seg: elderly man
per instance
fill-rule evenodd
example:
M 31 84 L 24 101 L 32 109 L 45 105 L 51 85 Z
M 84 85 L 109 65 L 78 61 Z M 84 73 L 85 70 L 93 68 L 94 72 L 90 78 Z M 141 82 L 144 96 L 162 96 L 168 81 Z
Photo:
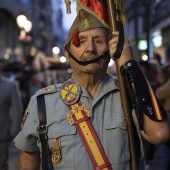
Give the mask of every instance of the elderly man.
M 81 9 L 70 30 L 64 50 L 66 56 L 73 71 L 72 78 L 61 85 L 53 85 L 38 91 L 31 99 L 26 112 L 27 118 L 23 123 L 23 127 L 21 131 L 15 139 L 15 144 L 21 151 L 19 165 L 20 170 L 28 169 L 35 170 L 39 169 L 41 160 L 44 169 L 81 170 L 103 169 L 126 170 L 130 170 L 130 157 L 127 127 L 124 123 L 125 119 L 120 102 L 119 88 L 117 84 L 117 80 L 106 72 L 110 58 L 114 55 L 118 41 L 119 32 L 112 32 L 113 39 L 110 39 L 111 35 L 110 29 L 92 14 L 85 10 Z M 143 127 L 141 131 L 142 136 L 149 141 L 156 144 L 166 141 L 169 137 L 169 127 L 167 121 L 154 121 L 148 116 L 141 113 L 143 117 Z M 126 37 L 122 54 L 119 60 L 119 64 L 123 65 L 129 60 L 135 63 L 130 45 Z M 164 113 L 163 120 L 166 119 L 166 113 Z M 45 117 L 43 112 L 46 112 Z

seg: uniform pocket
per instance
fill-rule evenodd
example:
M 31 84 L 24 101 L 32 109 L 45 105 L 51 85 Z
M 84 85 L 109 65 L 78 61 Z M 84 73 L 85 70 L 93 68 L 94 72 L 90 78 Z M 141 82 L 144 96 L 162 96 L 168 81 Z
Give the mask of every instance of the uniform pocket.
M 76 135 L 77 131 L 75 126 L 73 125 L 74 126 L 69 125 L 69 124 L 66 119 L 65 121 L 62 122 L 57 124 L 52 124 L 52 125 L 48 127 L 48 131 L 49 145 L 51 151 L 53 150 L 54 144 L 53 140 L 57 138 L 59 139 L 59 147 L 61 151 L 61 162 L 55 167 L 66 168 L 73 168 L 75 165 L 75 159 L 74 154 L 75 156 Z
M 120 112 L 107 111 L 106 113 L 105 111 L 104 127 L 105 125 L 106 136 L 107 148 L 106 150 L 108 151 L 109 159 L 113 165 L 119 164 L 120 165 L 123 163 L 129 162 L 130 158 L 129 151 L 129 145 L 127 128 L 124 124 L 125 119 L 123 114 Z

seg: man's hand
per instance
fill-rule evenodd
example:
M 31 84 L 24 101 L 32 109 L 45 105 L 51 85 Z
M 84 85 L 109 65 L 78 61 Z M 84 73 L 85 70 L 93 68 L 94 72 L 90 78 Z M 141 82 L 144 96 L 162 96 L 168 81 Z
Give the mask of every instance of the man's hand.
M 38 152 L 28 152 L 20 151 L 19 164 L 19 170 L 40 170 L 40 153 Z
M 118 62 L 120 66 L 122 65 L 127 61 L 135 59 L 133 58 L 133 54 L 132 51 L 131 46 L 127 38 L 125 37 L 124 41 L 124 45 L 123 50 L 121 56 L 118 60 Z M 117 47 L 119 32 L 115 32 L 117 31 L 113 32 L 112 33 L 112 37 L 113 37 L 109 42 L 110 57 L 114 60 L 115 60 L 114 55 Z

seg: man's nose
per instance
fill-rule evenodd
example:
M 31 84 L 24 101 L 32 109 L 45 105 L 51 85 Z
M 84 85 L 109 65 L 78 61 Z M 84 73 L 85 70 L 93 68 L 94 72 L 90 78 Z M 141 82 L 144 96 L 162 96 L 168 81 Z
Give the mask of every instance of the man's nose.
M 89 41 L 87 45 L 87 49 L 85 50 L 88 52 L 92 52 L 90 53 L 95 52 L 96 52 L 96 47 L 93 41 Z

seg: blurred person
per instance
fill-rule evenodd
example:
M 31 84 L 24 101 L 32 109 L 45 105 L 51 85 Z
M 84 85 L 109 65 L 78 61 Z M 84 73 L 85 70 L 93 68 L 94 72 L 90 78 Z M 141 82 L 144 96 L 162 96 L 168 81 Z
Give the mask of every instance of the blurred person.
M 165 62 L 170 62 L 170 46 L 167 46 L 165 50 Z
M 146 77 L 153 90 L 155 91 L 157 86 L 156 83 L 156 81 L 154 79 L 154 73 L 151 68 L 151 63 L 148 61 L 140 60 L 139 63 L 139 65 L 141 69 Z M 146 152 L 146 166 L 144 166 L 148 168 L 151 164 L 153 160 L 153 158 L 155 151 L 155 145 L 154 145 L 146 140 L 144 139 L 143 138 L 143 142 Z
M 139 65 L 141 69 L 145 75 L 149 83 L 155 92 L 157 86 L 156 82 L 154 78 L 154 73 L 151 68 L 151 64 L 147 61 L 145 61 L 141 60 L 140 62 L 139 60 Z
M 153 60 L 154 58 L 161 67 L 162 64 L 162 60 L 161 56 L 157 53 L 154 53 L 153 56 Z
M 168 64 L 163 65 L 161 69 L 161 75 L 160 84 L 162 84 L 158 89 L 157 87 L 156 93 L 161 101 L 162 101 L 163 105 L 168 112 L 169 114 L 170 112 L 170 63 L 166 63 Z
M 29 82 L 29 97 L 30 97 L 38 90 L 46 86 L 46 77 L 45 73 L 46 67 L 45 69 L 44 64 L 40 58 L 36 59 L 35 59 L 33 63 L 33 66 L 30 79 Z
M 62 84 L 55 84 L 39 90 L 31 99 L 25 113 L 25 117 L 22 125 L 22 129 L 14 140 L 16 147 L 20 148 L 19 170 L 36 170 L 40 169 L 40 163 L 42 163 L 43 169 L 82 170 L 102 169 L 111 170 L 131 170 L 130 160 L 131 161 L 129 146 L 129 140 L 126 119 L 121 106 L 120 97 L 120 92 L 116 78 L 106 72 L 110 58 L 115 59 L 114 55 L 117 47 L 119 32 L 114 31 L 111 33 L 110 27 L 102 21 L 86 8 L 80 8 L 77 16 L 73 23 L 68 35 L 66 43 L 64 47 L 64 52 L 71 66 L 73 73 L 71 78 Z M 145 104 L 139 106 L 146 111 L 141 110 L 138 112 L 140 125 L 139 133 L 146 139 L 154 144 L 159 144 L 170 138 L 170 131 L 167 120 L 167 113 L 157 100 L 155 95 L 148 96 L 149 92 L 154 93 L 150 87 L 148 90 L 148 84 L 138 64 L 133 57 L 131 46 L 126 37 L 123 37 L 124 41 L 123 51 L 118 61 L 123 75 L 131 88 L 136 87 L 133 93 L 142 91 L 142 97 L 145 93 L 146 98 L 141 99 L 139 103 Z M 130 84 L 128 75 L 131 75 L 134 86 Z M 155 100 L 156 106 L 151 104 L 151 97 Z M 141 151 L 137 152 L 140 160 Z M 161 110 L 152 109 L 157 107 Z M 137 80 L 142 82 L 135 83 Z M 140 73 L 140 80 L 138 77 Z
M 161 69 L 160 84 L 161 84 L 159 88 L 157 88 L 156 93 L 161 101 L 162 101 L 163 105 L 167 111 L 170 118 L 170 63 L 166 63 L 168 64 L 163 65 Z M 159 149 L 160 159 L 160 164 L 161 170 L 169 170 L 170 168 L 170 140 L 164 144 L 160 145 L 158 149 Z
M 8 153 L 9 145 L 12 140 L 16 135 L 18 133 L 21 121 L 22 110 L 21 109 L 21 100 L 17 86 L 18 85 L 14 82 L 3 76 L 3 69 L 5 65 L 6 62 L 3 55 L 1 53 L 0 60 L 0 93 L 1 91 L 0 100 L 0 170 L 8 170 Z

